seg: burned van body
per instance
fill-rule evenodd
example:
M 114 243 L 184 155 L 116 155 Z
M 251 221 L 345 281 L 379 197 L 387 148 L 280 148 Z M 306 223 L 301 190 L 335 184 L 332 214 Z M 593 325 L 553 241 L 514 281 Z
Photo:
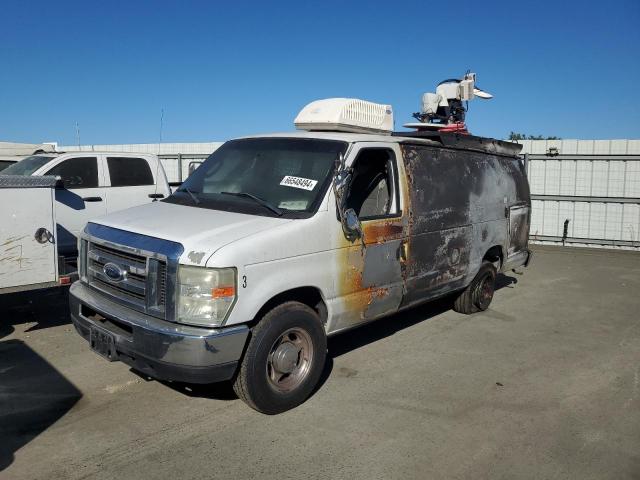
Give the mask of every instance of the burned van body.
M 530 256 L 527 247 L 530 216 L 530 198 L 528 184 L 521 160 L 512 155 L 516 148 L 495 141 L 493 150 L 498 150 L 502 154 L 494 153 L 477 139 L 465 136 L 462 140 L 446 139 L 447 147 L 433 147 L 407 142 L 401 145 L 407 174 L 411 211 L 408 233 L 410 248 L 415 254 L 407 263 L 405 304 L 468 285 L 476 274 L 483 260 L 489 260 L 505 269 L 521 264 Z M 472 149 L 468 146 L 473 140 L 477 140 L 477 148 Z
M 158 379 L 203 383 L 231 380 L 237 395 L 253 408 L 265 413 L 279 413 L 302 403 L 316 386 L 326 361 L 326 337 L 447 294 L 452 296 L 455 311 L 469 313 L 484 311 L 492 300 L 497 272 L 529 264 L 530 197 L 524 167 L 517 155 L 520 146 L 511 143 L 441 131 L 391 132 L 390 107 L 352 99 L 334 99 L 307 106 L 295 124 L 304 131 L 242 138 L 226 142 L 207 159 L 171 197 L 89 222 L 80 243 L 80 279 L 70 290 L 71 316 L 77 331 L 89 341 L 91 348 L 111 361 L 122 361 Z

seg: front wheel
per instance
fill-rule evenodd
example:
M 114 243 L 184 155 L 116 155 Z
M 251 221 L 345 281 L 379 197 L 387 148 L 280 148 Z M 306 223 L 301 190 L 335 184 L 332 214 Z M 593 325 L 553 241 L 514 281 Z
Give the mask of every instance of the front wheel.
M 479 272 L 470 284 L 458 297 L 454 303 L 454 310 L 460 313 L 469 314 L 486 310 L 489 306 L 492 300 L 495 289 L 495 283 L 497 272 L 495 267 L 491 262 L 485 261 L 481 266 Z
M 234 390 L 240 399 L 256 410 L 266 414 L 274 414 L 283 412 L 297 406 L 305 401 L 318 383 L 325 364 L 327 347 L 325 331 L 318 315 L 313 309 L 301 303 L 292 301 L 277 306 L 264 315 L 251 332 L 251 337 L 234 382 Z

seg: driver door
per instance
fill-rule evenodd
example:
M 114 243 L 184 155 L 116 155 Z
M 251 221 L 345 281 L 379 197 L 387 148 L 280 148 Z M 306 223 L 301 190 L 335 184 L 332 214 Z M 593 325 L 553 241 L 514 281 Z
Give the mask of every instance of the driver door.
M 71 256 L 77 254 L 77 237 L 84 228 L 87 222 L 106 213 L 106 207 L 102 165 L 98 156 L 81 156 L 63 159 L 43 174 L 62 177 L 64 188 L 55 191 L 56 203 L 56 226 L 58 250 L 60 255 Z
M 391 144 L 362 144 L 356 151 L 352 165 L 352 176 L 345 204 L 345 210 L 351 208 L 356 212 L 362 228 L 363 238 L 356 240 L 348 246 L 347 266 L 345 270 L 347 291 L 346 295 L 353 310 L 350 321 L 356 323 L 372 319 L 395 312 L 399 307 L 403 294 L 403 263 L 407 233 L 406 224 L 402 209 L 397 158 L 401 158 Z M 349 325 L 341 325 L 337 328 L 347 327 Z

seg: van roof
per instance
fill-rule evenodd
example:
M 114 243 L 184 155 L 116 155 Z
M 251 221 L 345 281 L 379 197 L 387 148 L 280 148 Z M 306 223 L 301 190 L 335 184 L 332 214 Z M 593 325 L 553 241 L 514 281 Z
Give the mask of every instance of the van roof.
M 303 138 L 332 140 L 350 142 L 410 143 L 415 144 L 422 144 L 439 147 L 476 151 L 513 157 L 520 152 L 522 145 L 490 138 L 454 133 L 431 131 L 417 132 L 413 131 L 399 132 L 394 132 L 390 135 L 358 133 L 319 131 L 296 131 L 292 132 L 272 133 L 267 134 L 246 136 L 241 138 Z

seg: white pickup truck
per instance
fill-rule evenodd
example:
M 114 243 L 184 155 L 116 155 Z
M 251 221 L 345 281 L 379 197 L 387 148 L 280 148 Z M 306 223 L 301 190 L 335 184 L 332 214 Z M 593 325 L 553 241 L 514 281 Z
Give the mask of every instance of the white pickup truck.
M 77 238 L 88 221 L 106 214 L 168 197 L 171 193 L 164 169 L 155 155 L 143 154 L 96 152 L 76 152 L 72 153 L 32 155 L 10 166 L 2 171 L 1 175 L 42 176 L 60 176 L 65 188 L 55 189 L 56 241 L 59 254 L 68 257 L 75 257 L 77 252 Z M 11 214 L 12 205 L 3 205 L 2 213 Z
M 31 155 L 0 172 L 0 294 L 67 284 L 75 277 L 78 237 L 88 222 L 109 213 L 158 200 L 171 195 L 164 169 L 155 155 L 99 152 L 85 153 L 45 154 Z

